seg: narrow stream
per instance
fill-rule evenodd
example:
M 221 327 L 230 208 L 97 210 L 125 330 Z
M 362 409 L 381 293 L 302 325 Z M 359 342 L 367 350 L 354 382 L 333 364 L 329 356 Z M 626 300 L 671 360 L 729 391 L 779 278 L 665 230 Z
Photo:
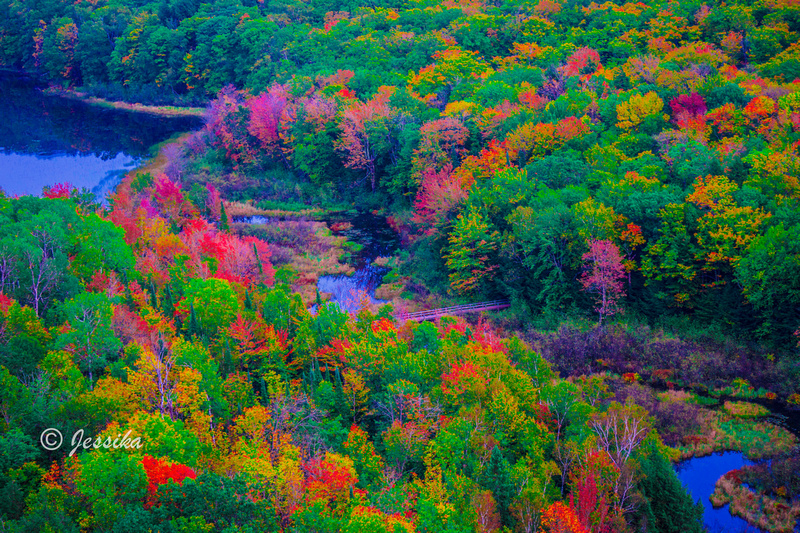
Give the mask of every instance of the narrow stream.
M 358 311 L 362 298 L 367 297 L 374 305 L 386 302 L 376 298 L 375 293 L 389 269 L 374 264 L 375 258 L 395 255 L 400 246 L 399 236 L 389 225 L 384 217 L 368 213 L 360 213 L 356 215 L 341 212 L 326 215 L 321 220 L 329 226 L 334 235 L 346 237 L 347 242 L 356 246 L 349 249 L 349 262 L 354 268 L 354 273 L 350 275 L 325 275 L 318 277 L 317 288 L 320 292 L 331 294 L 330 301 L 336 302 L 341 308 L 350 312 Z M 269 224 L 272 219 L 262 216 L 235 217 L 234 222 L 242 222 L 252 224 Z
M 360 245 L 361 249 L 351 254 L 351 263 L 356 271 L 351 275 L 320 276 L 317 287 L 320 292 L 331 293 L 331 299 L 347 311 L 354 312 L 358 310 L 360 302 L 365 295 L 371 302 L 377 304 L 386 302 L 375 297 L 375 291 L 389 269 L 374 265 L 373 261 L 378 257 L 387 257 L 395 254 L 400 245 L 399 236 L 387 223 L 386 218 L 369 213 L 362 213 L 350 218 L 344 214 L 336 214 L 325 219 L 329 226 L 332 226 L 334 234 L 347 237 L 347 241 Z M 348 229 L 335 230 L 337 222 L 352 224 Z

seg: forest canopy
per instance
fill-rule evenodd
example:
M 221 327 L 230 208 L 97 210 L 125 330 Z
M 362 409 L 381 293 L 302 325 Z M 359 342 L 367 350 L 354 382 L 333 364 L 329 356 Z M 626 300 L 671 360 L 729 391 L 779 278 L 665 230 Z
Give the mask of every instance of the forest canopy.
M 705 410 L 709 393 L 800 404 L 800 55 L 800 5 L 791 0 L 606 2 L 575 1 L 371 2 L 196 0 L 3 0 L 0 4 L 0 67 L 36 74 L 54 87 L 113 100 L 205 107 L 204 126 L 170 149 L 163 172 L 128 175 L 104 209 L 84 193 L 59 184 L 40 197 L 0 198 L 0 511 L 11 531 L 499 531 L 700 532 L 702 513 L 676 479 L 669 461 L 729 448 L 776 456 L 795 446 L 795 438 L 764 422 L 745 423 L 759 406 L 724 402 L 725 409 Z M 388 214 L 404 245 L 395 274 L 409 293 L 446 295 L 454 301 L 509 300 L 509 323 L 525 334 L 528 344 L 483 322 L 445 319 L 436 324 L 397 320 L 390 306 L 348 313 L 317 296 L 313 310 L 295 289 L 318 278 L 288 266 L 289 249 L 314 240 L 324 252 L 295 254 L 319 266 L 331 235 L 306 220 L 287 236 L 282 225 L 247 231 L 227 213 L 341 205 Z M 771 519 L 791 520 L 800 493 L 786 457 L 769 480 L 756 468 L 726 476 L 722 488 L 738 494 L 747 484 L 769 495 Z M 45 428 L 112 437 L 130 430 L 145 443 L 142 450 L 46 451 L 36 444 Z M 673 338 L 655 329 L 666 321 L 724 331 L 724 338 Z M 559 321 L 574 318 L 598 325 L 585 331 Z M 533 323 L 557 325 L 533 332 Z

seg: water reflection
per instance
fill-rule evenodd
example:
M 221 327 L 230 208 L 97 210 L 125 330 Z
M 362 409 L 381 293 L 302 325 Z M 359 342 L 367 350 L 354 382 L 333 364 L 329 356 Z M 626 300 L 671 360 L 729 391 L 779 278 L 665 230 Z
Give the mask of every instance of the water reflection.
M 104 159 L 91 155 L 79 155 L 71 156 L 65 155 L 44 157 L 36 154 L 23 154 L 0 152 L 0 185 L 6 194 L 12 195 L 40 194 L 43 187 L 62 182 L 68 182 L 77 187 L 89 189 L 99 198 L 103 198 L 114 189 L 126 172 L 136 167 L 140 159 L 120 152 L 114 158 Z
M 326 221 L 332 228 L 336 228 L 338 223 L 344 223 L 344 229 L 333 231 L 336 234 L 345 236 L 349 242 L 359 244 L 362 249 L 352 254 L 352 261 L 355 271 L 352 275 L 322 276 L 318 279 L 317 287 L 320 292 L 332 293 L 331 300 L 350 312 L 356 312 L 360 309 L 362 300 L 366 298 L 375 305 L 388 302 L 374 297 L 375 291 L 381 284 L 384 276 L 389 272 L 388 268 L 375 266 L 373 262 L 377 257 L 394 255 L 399 246 L 399 239 L 397 234 L 389 225 L 384 217 L 368 213 L 362 213 L 352 217 L 341 215 L 329 217 Z
M 708 498 L 713 492 L 717 480 L 729 471 L 754 464 L 739 452 L 725 452 L 687 460 L 677 464 L 675 468 L 678 478 L 686 487 L 694 500 L 700 499 L 704 509 L 704 523 L 710 532 L 747 533 L 767 533 L 762 530 L 748 524 L 745 520 L 730 514 L 728 505 L 715 509 Z
M 146 114 L 108 109 L 43 94 L 37 90 L 35 82 L 29 79 L 0 72 L 0 183 L 0 187 L 9 195 L 40 194 L 43 186 L 66 182 L 92 191 L 101 199 L 114 189 L 123 175 L 145 158 L 149 157 L 151 147 L 177 133 L 199 128 L 201 120 L 193 117 L 164 118 Z
M 318 279 L 317 288 L 322 293 L 331 293 L 331 301 L 336 302 L 343 309 L 349 312 L 357 312 L 361 307 L 361 302 L 366 298 L 373 304 L 382 304 L 388 301 L 375 298 L 374 294 L 377 287 L 381 284 L 383 277 L 389 269 L 367 265 L 357 269 L 352 275 L 322 276 Z
M 388 268 L 376 266 L 372 263 L 377 257 L 394 255 L 400 244 L 398 235 L 389 225 L 385 217 L 367 213 L 352 215 L 340 213 L 326 216 L 324 220 L 331 228 L 334 234 L 346 237 L 347 241 L 359 245 L 358 251 L 351 252 L 350 262 L 355 268 L 353 275 L 327 275 L 318 277 L 317 289 L 322 293 L 331 293 L 331 301 L 336 303 L 343 309 L 350 312 L 357 312 L 361 307 L 361 302 L 367 298 L 371 304 L 380 304 L 388 302 L 374 297 L 375 291 L 381 284 L 384 276 L 389 272 Z M 245 217 L 235 217 L 233 222 L 243 222 L 251 224 L 270 224 L 271 218 L 256 215 Z M 315 312 L 317 307 L 313 306 L 310 311 Z

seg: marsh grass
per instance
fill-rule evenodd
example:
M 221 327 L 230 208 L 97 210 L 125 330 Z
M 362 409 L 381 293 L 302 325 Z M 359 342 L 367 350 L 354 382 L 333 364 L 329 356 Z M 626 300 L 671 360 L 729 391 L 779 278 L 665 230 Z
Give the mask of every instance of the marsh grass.
M 709 455 L 715 452 L 733 450 L 742 452 L 749 458 L 753 460 L 789 453 L 798 443 L 797 437 L 787 430 L 767 422 L 736 418 L 724 411 L 713 411 L 706 409 L 700 409 L 699 422 L 702 432 L 684 436 L 679 447 L 680 460 Z
M 326 223 L 299 218 L 279 219 L 269 219 L 263 224 L 234 223 L 231 228 L 241 235 L 257 237 L 269 243 L 274 256 L 279 257 L 281 264 L 288 264 L 296 274 L 293 284 L 293 290 L 299 293 L 304 303 L 310 305 L 316 301 L 317 283 L 321 275 L 352 275 L 355 269 L 344 261 L 346 255 L 345 246 L 346 238 L 333 235 Z M 234 216 L 251 216 L 249 204 L 231 203 L 231 210 L 238 213 Z
M 735 470 L 726 474 L 716 481 L 714 492 L 709 496 L 713 507 L 720 507 L 726 504 L 730 504 L 729 510 L 731 514 L 741 517 L 750 524 L 773 533 L 791 533 L 800 514 L 800 501 L 791 502 L 775 499 L 763 494 L 758 494 L 743 485 L 738 475 L 739 471 Z
M 253 205 L 251 201 L 241 202 L 236 201 L 232 202 L 225 201 L 226 212 L 229 217 L 241 217 L 262 216 L 270 218 L 313 218 L 325 215 L 327 211 L 321 208 L 293 209 L 266 209 Z
M 769 410 L 760 405 L 748 402 L 738 401 L 725 401 L 723 406 L 724 410 L 733 416 L 739 418 L 756 418 L 769 415 Z
M 125 177 L 128 181 L 134 178 L 139 174 L 144 174 L 148 173 L 155 177 L 158 174 L 164 173 L 171 161 L 168 155 L 170 150 L 179 149 L 190 137 L 191 133 L 185 133 L 167 140 L 153 147 L 155 155 L 143 165 L 136 168 L 127 173 Z

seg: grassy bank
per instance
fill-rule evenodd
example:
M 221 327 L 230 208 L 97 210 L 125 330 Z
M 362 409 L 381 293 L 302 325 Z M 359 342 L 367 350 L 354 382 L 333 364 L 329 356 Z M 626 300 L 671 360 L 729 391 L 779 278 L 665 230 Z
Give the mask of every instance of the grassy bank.
M 226 201 L 225 204 L 227 215 L 232 218 L 245 217 L 260 216 L 272 218 L 308 218 L 312 219 L 319 218 L 331 212 L 332 211 L 325 208 L 304 206 L 301 209 L 294 205 L 282 205 L 278 202 L 274 202 L 266 208 L 253 205 L 253 201 L 243 202 L 230 202 Z
M 192 133 L 187 132 L 170 138 L 154 146 L 152 149 L 155 154 L 153 158 L 149 160 L 144 164 L 132 170 L 127 173 L 123 182 L 126 182 L 138 175 L 148 173 L 154 176 L 160 173 L 163 173 L 170 162 L 166 149 L 172 146 L 179 147 L 183 145 Z
M 132 103 L 120 101 L 113 101 L 102 98 L 92 96 L 82 92 L 54 87 L 50 87 L 43 92 L 46 94 L 55 95 L 61 97 L 80 101 L 88 104 L 106 108 L 151 114 L 166 117 L 201 117 L 204 112 L 204 108 L 198 107 L 183 107 L 160 105 L 147 105 L 139 103 Z
M 713 507 L 720 507 L 730 503 L 730 513 L 740 517 L 750 524 L 773 533 L 790 533 L 795 530 L 795 525 L 800 515 L 800 501 L 789 501 L 785 498 L 773 498 L 767 495 L 758 493 L 743 485 L 738 475 L 739 471 L 733 470 L 717 480 L 714 491 L 710 497 Z

